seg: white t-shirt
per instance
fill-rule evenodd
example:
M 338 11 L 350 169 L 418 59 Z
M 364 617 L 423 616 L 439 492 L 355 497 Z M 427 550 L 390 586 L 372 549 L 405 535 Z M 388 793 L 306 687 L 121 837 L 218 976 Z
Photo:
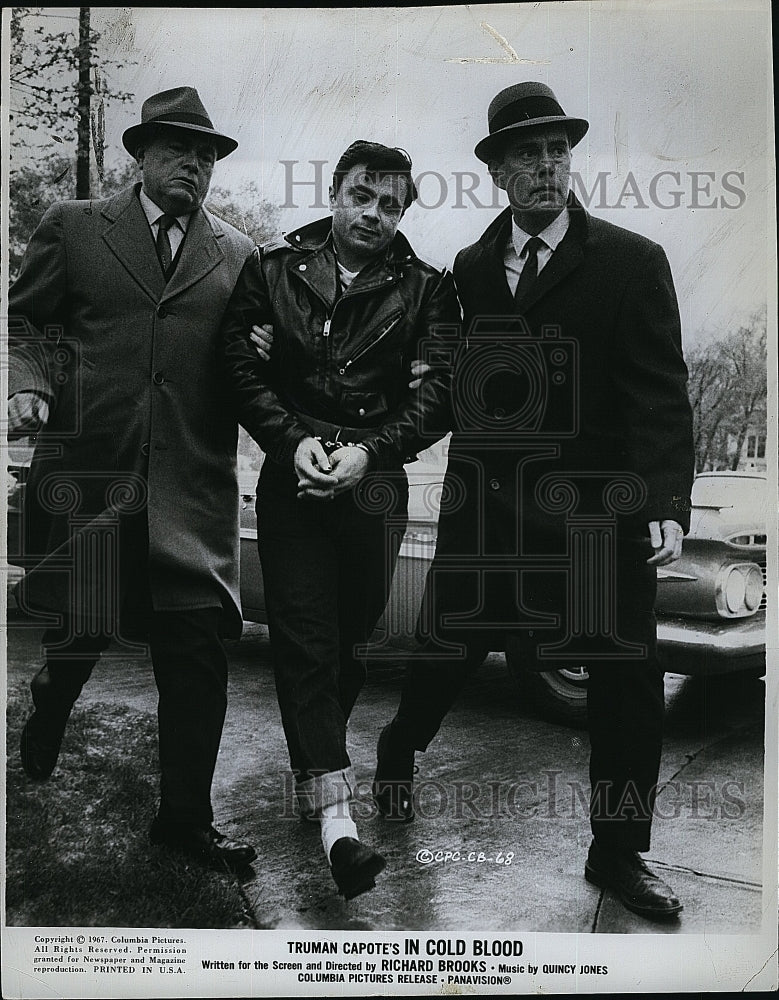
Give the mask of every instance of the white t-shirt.
M 337 263 L 342 290 L 346 291 L 356 277 L 359 272 L 348 271 L 340 262 L 336 261 Z

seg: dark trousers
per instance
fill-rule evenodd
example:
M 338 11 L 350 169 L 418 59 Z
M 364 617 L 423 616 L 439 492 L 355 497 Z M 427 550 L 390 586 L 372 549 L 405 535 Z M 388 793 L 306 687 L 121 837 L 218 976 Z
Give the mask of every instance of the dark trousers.
M 663 699 L 663 672 L 656 660 L 638 664 L 630 662 L 588 665 L 589 677 L 587 696 L 588 724 L 591 744 L 590 771 L 591 792 L 590 817 L 593 834 L 603 846 L 643 851 L 649 850 L 652 811 L 662 749 Z M 465 657 L 452 660 L 413 660 L 408 663 L 399 707 L 393 723 L 393 735 L 399 743 L 423 752 L 427 749 L 472 672 L 483 662 L 488 651 L 479 641 L 469 644 Z
M 358 648 L 366 644 L 387 602 L 392 575 L 407 520 L 408 487 L 405 473 L 370 474 L 353 490 L 337 495 L 334 500 L 296 499 L 296 476 L 269 460 L 263 465 L 257 503 L 258 540 L 278 698 L 292 768 L 299 782 L 324 773 L 339 771 L 351 766 L 346 746 L 346 723 L 366 678 L 366 663 Z
M 210 793 L 226 709 L 227 657 L 218 632 L 221 608 L 205 608 L 190 611 L 150 613 L 148 624 L 148 639 L 159 696 L 158 711 L 161 792 L 159 818 L 162 822 L 207 827 L 213 819 Z M 36 709 L 64 723 L 99 657 L 111 640 L 106 637 L 73 637 L 72 625 L 47 630 L 42 638 L 47 661 L 30 685 Z
M 656 625 L 653 610 L 656 583 L 654 569 L 644 565 L 649 552 L 628 545 L 625 556 L 617 565 L 616 631 L 622 640 L 643 646 L 645 651 L 641 659 L 586 659 L 589 675 L 587 703 L 590 744 L 590 817 L 593 834 L 603 847 L 644 851 L 649 850 L 652 813 L 660 765 L 664 708 L 663 672 L 656 655 Z M 441 648 L 431 639 L 408 664 L 398 712 L 393 722 L 393 738 L 401 745 L 426 750 L 472 672 L 482 663 L 491 648 L 499 648 L 492 639 L 484 638 L 476 631 L 447 634 L 441 627 L 436 634 L 461 645 L 461 654 L 441 655 Z M 567 599 L 560 582 L 551 576 L 528 586 L 525 596 L 528 607 L 547 613 L 564 608 Z M 556 640 L 537 629 L 516 632 L 511 638 L 530 667 L 538 668 L 537 644 Z M 438 603 L 433 618 L 441 622 L 446 609 Z M 425 598 L 436 603 L 429 590 Z

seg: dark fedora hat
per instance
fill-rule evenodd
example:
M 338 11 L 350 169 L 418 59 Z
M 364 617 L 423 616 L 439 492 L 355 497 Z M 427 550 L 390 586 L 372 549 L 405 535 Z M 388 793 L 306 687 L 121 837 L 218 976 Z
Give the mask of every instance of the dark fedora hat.
M 212 139 L 217 150 L 217 159 L 220 159 L 237 149 L 237 141 L 216 131 L 196 90 L 191 87 L 177 87 L 151 96 L 142 104 L 141 123 L 130 127 L 123 133 L 122 142 L 127 151 L 134 157 L 137 147 L 148 133 L 160 127 L 173 127 L 199 133 Z
M 490 134 L 479 142 L 475 148 L 475 155 L 484 162 L 488 162 L 505 137 L 514 130 L 525 127 L 558 124 L 564 126 L 568 134 L 571 147 L 575 146 L 584 136 L 590 126 L 586 120 L 567 116 L 550 88 L 539 82 L 526 82 L 509 87 L 501 91 L 491 102 L 488 111 L 488 126 Z

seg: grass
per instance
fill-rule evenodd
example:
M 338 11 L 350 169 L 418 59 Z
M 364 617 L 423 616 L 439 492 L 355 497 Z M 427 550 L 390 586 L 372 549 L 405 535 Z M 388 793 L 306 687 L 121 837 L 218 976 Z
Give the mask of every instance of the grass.
M 6 924 L 18 926 L 84 926 L 214 928 L 253 926 L 235 877 L 205 869 L 148 842 L 147 830 L 158 803 L 157 717 L 121 706 L 101 704 L 84 709 L 74 708 L 56 770 L 48 782 L 34 782 L 23 773 L 18 752 L 18 736 L 32 706 L 27 687 L 9 690 L 7 714 L 7 769 Z

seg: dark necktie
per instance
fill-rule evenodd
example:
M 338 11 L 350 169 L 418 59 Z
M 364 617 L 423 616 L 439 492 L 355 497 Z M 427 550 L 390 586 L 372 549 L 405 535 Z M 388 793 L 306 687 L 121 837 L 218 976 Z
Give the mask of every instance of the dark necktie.
M 526 300 L 536 283 L 538 275 L 538 250 L 545 245 L 543 240 L 538 237 L 530 237 L 525 246 L 526 258 L 514 295 L 515 306 L 519 306 Z
M 172 260 L 172 253 L 168 230 L 172 225 L 176 224 L 176 218 L 168 214 L 163 214 L 158 221 L 158 229 L 156 241 L 156 248 L 164 276 L 168 278 Z

